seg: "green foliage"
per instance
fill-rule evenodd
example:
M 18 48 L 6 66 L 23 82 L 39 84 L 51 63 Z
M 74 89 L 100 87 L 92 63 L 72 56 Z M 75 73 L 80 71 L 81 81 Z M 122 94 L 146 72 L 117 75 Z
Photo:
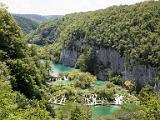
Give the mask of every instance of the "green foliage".
M 25 51 L 26 43 L 24 42 L 22 34 L 19 28 L 15 22 L 12 17 L 6 10 L 6 9 L 0 7 L 0 50 L 1 50 L 6 53 L 7 53 L 8 57 L 13 58 L 23 58 L 25 55 Z
M 80 107 L 79 109 L 76 105 L 76 108 L 71 112 L 71 116 L 70 120 L 81 120 L 82 118 L 82 112 L 81 114 Z
M 117 75 L 112 77 L 108 80 L 111 82 L 116 85 L 121 85 L 122 83 L 121 79 L 122 81 L 122 77 L 119 75 Z
M 107 98 L 108 101 L 113 101 L 115 93 L 120 90 L 118 87 L 111 83 L 107 84 L 104 87 L 92 89 L 92 85 L 96 79 L 95 77 L 88 73 L 83 73 L 79 71 L 73 72 L 66 74 L 70 80 L 75 81 L 75 83 L 68 86 L 63 86 L 59 87 L 47 85 L 45 81 L 48 76 L 48 63 L 44 63 L 39 60 L 39 58 L 60 60 L 59 59 L 60 50 L 65 47 L 70 49 L 75 48 L 80 54 L 76 66 L 83 70 L 87 70 L 89 66 L 92 55 L 92 49 L 90 52 L 89 48 L 97 46 L 102 46 L 106 48 L 111 48 L 117 50 L 121 55 L 127 59 L 129 58 L 143 64 L 154 67 L 159 66 L 160 61 L 159 50 L 160 41 L 159 40 L 160 24 L 159 20 L 160 2 L 146 2 L 129 6 L 114 6 L 104 10 L 99 10 L 94 12 L 78 13 L 67 15 L 61 19 L 48 22 L 42 25 L 34 32 L 27 36 L 28 40 L 33 39 L 31 42 L 36 43 L 41 45 L 55 43 L 48 48 L 27 47 L 20 29 L 2 4 L 0 7 L 0 81 L 0 119 L 11 120 L 20 120 L 24 119 L 29 120 L 50 120 L 52 119 L 50 115 L 54 116 L 54 111 L 51 106 L 47 101 L 50 100 L 52 95 L 65 94 L 68 99 L 72 101 L 76 100 L 80 103 L 83 99 L 83 95 L 89 95 L 93 92 L 96 93 L 98 98 Z M 154 93 L 153 88 L 147 85 L 140 93 L 139 100 L 140 98 L 140 110 L 133 104 L 133 106 L 125 106 L 125 115 L 118 117 L 120 119 L 159 120 L 160 112 L 160 97 L 159 93 Z M 69 104 L 56 110 L 56 120 L 91 120 L 91 113 L 85 106 L 79 105 Z M 134 103 L 134 99 L 127 94 L 124 98 L 131 98 L 126 100 L 130 103 Z M 113 82 L 119 85 L 119 78 L 109 78 Z M 129 82 L 125 84 L 129 89 L 133 88 L 133 84 Z M 54 58 L 49 58 L 51 57 L 43 54 L 47 54 L 57 56 Z
M 32 58 L 27 58 L 22 61 L 22 60 L 11 61 L 8 63 L 11 69 L 11 74 L 14 75 L 15 79 L 12 80 L 12 85 L 14 90 L 18 90 L 29 98 L 33 98 L 33 97 L 41 99 L 41 94 L 38 88 L 36 87 L 41 87 L 42 85 L 45 81 L 48 76 L 48 66 L 44 65 L 37 61 L 36 63 Z
M 47 21 L 57 19 L 62 17 L 62 15 L 47 15 L 43 16 L 45 15 L 31 14 L 13 14 L 20 17 L 28 18 L 26 19 L 31 19 L 31 20 L 36 22 L 39 23 L 43 23 Z
M 92 50 L 91 49 L 87 51 L 86 51 L 79 56 L 76 63 L 75 67 L 83 71 L 85 71 L 89 70 L 90 61 L 91 62 L 92 62 L 94 61 L 91 61 L 92 55 Z
M 139 111 L 140 116 L 145 120 L 159 120 L 160 118 L 160 95 L 159 94 L 154 96 L 152 96 L 149 101 L 148 99 L 145 103 L 147 104 L 145 104 L 143 109 Z
M 49 114 L 46 110 L 43 101 L 36 101 L 27 99 L 26 97 L 17 92 L 12 90 L 12 85 L 11 87 L 10 80 L 11 80 L 13 76 L 10 75 L 10 71 L 8 66 L 3 62 L 0 62 L 0 119 L 3 120 L 3 119 L 8 120 L 29 120 L 31 119 L 36 120 L 40 120 L 42 119 L 47 120 L 51 120 L 51 118 Z
M 46 101 L 44 100 L 40 100 L 41 98 L 46 99 L 45 98 L 49 92 L 49 90 L 47 89 L 45 81 L 48 75 L 48 64 L 46 63 L 41 63 L 36 55 L 37 51 L 32 49 L 28 48 L 21 32 L 19 28 L 12 17 L 7 11 L 5 6 L 0 4 L 0 60 L 0 119 L 3 120 L 3 119 L 8 120 L 43 120 L 50 120 L 52 119 L 49 112 L 47 110 Z M 27 98 L 32 98 L 32 100 L 31 100 Z
M 55 21 L 50 21 L 39 26 L 38 29 L 37 29 L 26 36 L 28 41 L 28 42 L 40 45 L 45 45 L 43 44 L 47 45 L 46 44 L 54 43 L 59 35 L 60 29 L 59 30 L 59 25 L 61 24 L 59 20 L 53 20 Z
M 147 85 L 140 91 L 139 96 L 140 94 L 139 98 L 142 103 L 145 104 L 145 102 L 149 101 L 152 97 L 153 96 L 155 95 L 153 87 L 149 85 Z
M 126 80 L 124 84 L 125 85 L 127 89 L 129 89 L 130 92 L 134 90 L 134 85 L 130 80 Z
M 10 72 L 10 71 L 8 67 L 5 62 L 1 62 L 0 60 L 0 79 L 5 80 L 10 80 L 11 79 Z
M 86 73 L 78 71 L 73 71 L 75 72 L 71 72 L 66 75 L 68 76 L 70 80 L 74 80 L 76 82 L 75 85 L 77 87 L 81 87 L 79 88 L 85 89 L 91 87 L 91 84 L 95 82 L 93 81 L 96 81 L 96 77 L 92 75 L 91 74 L 86 72 Z
M 58 63 L 60 58 L 60 52 L 61 44 L 60 43 L 56 43 L 52 45 L 48 45 L 44 47 L 43 46 L 43 51 L 46 53 L 41 54 L 43 57 L 43 59 L 50 58 L 48 59 L 52 59 L 50 60 L 56 63 Z
M 120 88 L 112 83 L 108 82 L 107 82 L 105 86 L 103 87 L 97 87 L 99 88 L 95 87 L 94 92 L 95 93 L 99 96 L 97 97 L 101 99 L 107 99 L 110 103 L 110 101 L 114 101 L 116 91 L 120 90 L 118 89 Z
M 160 118 L 160 93 L 156 93 L 153 91 L 153 87 L 152 87 L 148 85 L 146 85 L 140 92 L 139 96 L 140 104 L 128 104 L 127 106 L 125 103 L 123 107 L 122 105 L 122 111 L 120 111 L 120 112 L 116 114 L 116 118 L 120 119 L 121 120 L 127 119 L 128 120 L 159 120 Z
M 61 107 L 57 110 L 57 113 L 58 117 L 57 115 L 56 120 L 91 120 L 91 111 L 89 111 L 89 109 L 85 106 L 74 103 L 75 104 L 68 103 L 70 104 L 65 105 L 67 106 Z
M 6 120 L 32 120 L 30 119 L 35 120 L 51 120 L 51 118 L 49 114 L 46 110 L 43 104 L 43 102 L 36 102 L 30 101 L 23 96 L 16 92 L 12 91 L 11 86 L 9 82 L 9 81 L 4 80 L 0 79 L 0 119 L 3 120 L 3 119 Z M 20 104 L 18 103 L 17 102 L 17 101 L 21 101 Z M 22 104 L 23 102 L 23 106 L 22 108 Z
M 141 90 L 140 94 L 140 98 L 139 96 L 141 103 L 141 104 L 143 107 L 138 113 L 140 117 L 144 120 L 159 120 L 160 118 L 160 93 L 154 93 L 153 89 L 154 88 L 148 85 L 147 85 Z
M 15 15 L 14 16 L 14 17 L 17 23 L 20 27 L 24 33 L 24 34 L 28 34 L 32 31 L 37 29 L 39 25 L 38 23 L 30 19 L 24 18 L 26 17 L 22 17 Z
M 114 6 L 106 9 L 94 11 L 95 12 L 77 13 L 71 14 L 64 16 L 61 20 L 46 23 L 39 28 L 33 33 L 31 38 L 36 39 L 42 39 L 46 44 L 51 35 L 47 34 L 43 38 L 43 32 L 48 29 L 56 28 L 47 33 L 52 32 L 56 34 L 53 40 L 58 42 L 62 44 L 61 48 L 67 47 L 68 48 L 76 48 L 80 54 L 79 60 L 83 62 L 77 67 L 84 66 L 86 69 L 85 61 L 86 63 L 85 57 L 83 51 L 87 49 L 89 45 L 91 47 L 98 46 L 102 46 L 106 48 L 110 48 L 114 49 L 120 53 L 124 57 L 144 65 L 159 66 L 160 57 L 159 52 L 160 40 L 159 42 L 160 34 L 159 36 L 160 28 L 160 21 L 159 11 L 160 1 L 152 1 L 148 2 L 145 2 L 134 5 L 126 6 L 128 5 L 120 6 Z

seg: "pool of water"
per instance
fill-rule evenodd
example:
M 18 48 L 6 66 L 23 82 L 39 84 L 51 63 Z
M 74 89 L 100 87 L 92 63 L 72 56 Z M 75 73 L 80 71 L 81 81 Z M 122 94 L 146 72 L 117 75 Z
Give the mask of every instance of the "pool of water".
M 69 72 L 75 70 L 74 68 L 69 67 L 59 64 L 52 64 L 52 69 L 58 72 Z
M 117 111 L 120 110 L 120 106 L 113 105 L 107 106 L 102 106 L 98 105 L 100 106 L 92 106 L 92 111 L 93 117 L 106 117 L 111 115 Z
M 105 81 L 99 80 L 96 81 L 96 86 L 102 87 L 105 86 Z

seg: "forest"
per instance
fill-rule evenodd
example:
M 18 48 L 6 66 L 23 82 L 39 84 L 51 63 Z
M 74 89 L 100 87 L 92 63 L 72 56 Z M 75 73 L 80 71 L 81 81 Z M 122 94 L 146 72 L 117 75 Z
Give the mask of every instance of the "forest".
M 116 50 L 123 56 L 127 58 L 135 60 L 140 63 L 149 65 L 154 66 L 159 66 L 160 57 L 159 52 L 159 47 L 160 43 L 159 38 L 159 13 L 160 9 L 159 7 L 160 1 L 154 2 L 146 2 L 129 6 L 114 6 L 106 9 L 98 10 L 93 12 L 81 13 L 75 13 L 64 16 L 62 19 L 58 20 L 51 21 L 43 24 L 36 30 L 32 33 L 28 35 L 28 40 L 32 39 L 31 40 L 36 43 L 41 45 L 48 44 L 52 43 L 56 41 L 61 44 L 60 46 L 61 48 L 66 47 L 72 47 L 74 42 L 75 41 L 79 41 L 84 40 L 83 42 L 89 46 L 96 45 L 112 48 Z
M 114 6 L 108 8 L 95 11 L 69 14 L 59 18 L 39 23 L 31 19 L 23 17 L 15 16 L 9 13 L 7 8 L 2 2 L 0 5 L 0 120 L 160 120 L 160 94 L 159 90 L 160 70 L 160 1 L 148 1 L 132 5 Z M 134 80 L 127 79 L 123 80 L 123 74 L 116 72 L 115 73 L 104 65 L 101 60 L 97 67 L 104 69 L 107 80 L 99 80 L 98 75 L 94 72 L 95 55 L 100 48 L 111 49 L 119 53 L 120 58 L 121 57 L 129 63 L 133 63 L 129 67 L 134 67 L 134 65 L 143 65 L 147 68 L 151 67 L 156 69 L 156 75 L 152 85 L 149 80 L 141 87 L 136 84 Z M 92 107 L 96 106 L 95 98 L 96 100 L 101 102 L 101 106 L 108 106 L 117 102 L 115 102 L 117 95 L 123 96 L 123 104 L 118 103 L 118 109 L 109 116 L 98 117 L 94 117 Z M 57 72 L 53 67 L 62 63 L 69 62 L 66 60 L 62 60 L 64 52 L 68 55 L 69 51 L 77 52 L 76 59 L 75 64 L 71 65 L 68 65 L 67 72 Z M 131 64 L 124 64 L 126 68 Z M 93 99 L 93 105 L 89 102 Z

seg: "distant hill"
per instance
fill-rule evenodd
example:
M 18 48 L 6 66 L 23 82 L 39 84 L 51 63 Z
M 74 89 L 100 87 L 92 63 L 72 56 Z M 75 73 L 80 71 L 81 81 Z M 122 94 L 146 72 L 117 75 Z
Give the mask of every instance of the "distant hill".
M 14 17 L 16 21 L 21 28 L 24 33 L 24 34 L 28 34 L 33 30 L 37 29 L 40 23 L 41 23 L 51 20 L 55 20 L 55 19 L 63 17 L 62 15 L 47 15 L 45 16 L 33 14 L 13 14 Z
M 46 15 L 46 16 L 34 14 L 14 14 L 17 16 L 24 17 L 32 20 L 37 22 L 41 22 L 39 23 L 44 22 L 50 20 L 52 20 L 63 17 L 62 15 Z
M 45 15 L 47 16 L 43 16 L 48 20 L 60 18 L 64 17 L 62 16 L 64 15 Z
M 17 23 L 22 30 L 24 34 L 28 34 L 33 30 L 37 29 L 39 25 L 39 23 L 33 20 L 23 17 L 15 15 L 14 16 L 14 17 Z

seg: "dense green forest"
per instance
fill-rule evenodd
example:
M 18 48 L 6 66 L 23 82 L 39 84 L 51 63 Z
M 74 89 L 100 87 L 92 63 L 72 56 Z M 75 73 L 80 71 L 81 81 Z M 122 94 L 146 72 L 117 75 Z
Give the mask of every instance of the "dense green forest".
M 39 23 L 48 22 L 46 21 L 57 19 L 63 17 L 62 15 L 44 15 L 30 14 L 13 14 L 20 17 L 22 17 L 27 18 L 37 22 Z
M 37 54 L 39 53 L 36 47 L 28 47 L 22 32 L 15 21 L 11 14 L 7 12 L 5 5 L 1 4 L 0 7 L 0 45 L 0 119 L 3 120 L 44 120 L 57 119 L 57 120 L 61 119 L 61 114 L 56 113 L 56 115 L 51 103 L 49 101 L 54 95 L 54 88 L 46 83 L 49 75 L 49 61 L 44 62 L 40 62 L 41 56 Z M 82 120 L 84 118 L 91 119 L 91 116 L 83 111 L 84 108 L 79 105 L 72 104 L 70 110 L 79 112 L 71 116 L 74 117 L 78 114 Z M 69 117 L 70 120 L 70 116 Z
M 28 34 L 32 31 L 37 29 L 39 25 L 39 23 L 27 18 L 18 16 L 16 15 L 14 15 L 14 17 L 16 21 L 24 33 L 24 34 Z
M 14 20 L 11 14 L 8 13 L 3 3 L 0 7 L 0 44 L 0 67 L 1 65 L 0 72 L 0 85 L 1 83 L 0 90 L 1 88 L 0 95 L 0 99 L 1 97 L 0 104 L 0 119 L 10 120 L 25 119 L 30 119 L 28 120 L 35 119 L 35 120 L 42 119 L 51 119 L 51 117 L 50 113 L 46 111 L 45 103 L 42 99 L 42 92 L 39 90 L 43 88 L 43 82 L 45 79 L 47 73 L 46 72 L 47 70 L 44 65 L 37 65 L 36 61 L 36 57 L 32 56 L 31 51 L 27 46 L 26 41 L 25 43 L 24 37 L 20 29 L 17 24 Z M 30 98 L 36 98 L 40 100 L 38 101 L 35 99 L 30 100 L 32 99 Z
M 44 16 L 31 14 L 13 14 L 14 18 L 18 24 L 19 26 L 22 30 L 25 35 L 29 34 L 30 33 L 38 28 L 40 24 L 44 23 L 51 20 L 57 19 L 63 17 L 60 15 L 48 15 Z
M 160 8 L 160 1 L 152 1 L 150 2 L 146 2 L 138 4 L 127 6 L 128 5 L 122 6 L 115 6 L 105 9 L 99 10 L 92 12 L 82 13 L 78 13 L 70 14 L 65 16 L 61 19 L 57 21 L 49 22 L 42 25 L 34 32 L 30 34 L 28 40 L 32 39 L 36 43 L 41 45 L 51 43 L 57 41 L 61 44 L 59 49 L 66 47 L 72 47 L 74 42 L 81 41 L 89 46 L 93 46 L 97 45 L 106 47 L 107 48 L 112 48 L 116 50 L 123 56 L 127 58 L 132 59 L 142 64 L 150 65 L 156 67 L 154 66 L 159 66 L 160 60 L 160 52 L 159 54 L 160 48 L 160 34 L 159 36 L 160 28 L 160 14 L 159 16 Z M 80 51 L 84 51 L 85 48 L 81 48 Z
M 123 94 L 125 102 L 121 107 L 121 110 L 110 116 L 102 119 L 103 120 L 160 120 L 160 93 L 151 86 L 147 84 L 137 95 L 135 91 L 136 86 L 130 81 L 126 81 L 122 86 L 120 79 L 121 76 L 110 76 L 109 81 L 100 87 L 95 85 L 96 77 L 87 72 L 82 72 L 78 70 L 68 73 L 60 74 L 60 79 L 67 75 L 71 80 L 71 84 L 65 86 L 48 84 L 46 80 L 49 80 L 50 75 L 49 71 L 51 66 L 50 65 L 51 60 L 54 62 L 59 60 L 60 52 L 61 48 L 72 48 L 74 42 L 81 41 L 87 46 L 79 49 L 80 55 L 76 64 L 81 70 L 85 71 L 90 61 L 90 57 L 92 54 L 91 46 L 99 45 L 107 48 L 111 48 L 116 50 L 127 59 L 132 59 L 137 62 L 150 66 L 157 67 L 159 68 L 160 64 L 160 6 L 160 1 L 155 2 L 153 1 L 127 6 L 115 6 L 102 10 L 91 12 L 69 14 L 60 19 L 47 22 L 43 24 L 36 30 L 25 37 L 13 16 L 8 12 L 6 6 L 0 3 L 0 120 L 95 120 L 93 119 L 100 120 L 102 118 L 93 118 L 89 107 L 83 105 L 84 95 L 89 96 L 96 93 L 98 99 L 107 98 L 107 102 L 111 102 L 114 101 L 115 94 L 119 93 Z M 54 98 L 55 97 L 63 97 L 64 94 L 69 103 L 57 109 L 52 103 Z M 26 39 L 30 42 L 40 45 L 46 45 L 43 47 L 34 45 L 28 46 Z M 31 27 L 33 21 L 24 21 L 27 22 L 23 25 L 29 27 L 31 22 Z M 23 29 L 23 27 L 22 28 L 26 33 L 30 32 Z

